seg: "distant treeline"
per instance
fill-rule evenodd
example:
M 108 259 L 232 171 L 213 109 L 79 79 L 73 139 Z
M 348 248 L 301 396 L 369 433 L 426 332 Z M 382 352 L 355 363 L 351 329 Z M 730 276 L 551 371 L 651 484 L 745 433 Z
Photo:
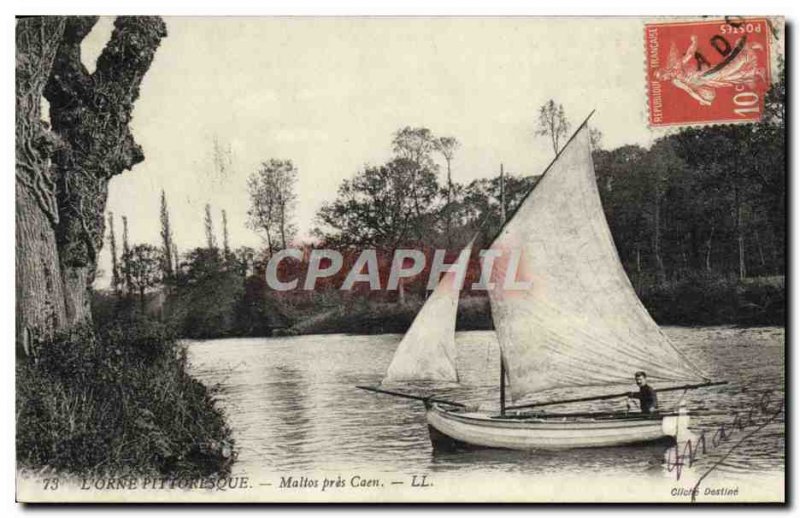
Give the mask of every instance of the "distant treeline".
M 785 268 L 785 203 L 786 191 L 784 133 L 783 119 L 756 125 L 721 126 L 696 129 L 686 129 L 659 140 L 648 150 L 635 146 L 626 146 L 610 151 L 598 150 L 594 154 L 598 184 L 606 213 L 619 254 L 633 282 L 639 286 L 696 277 L 699 272 L 740 278 L 781 275 Z
M 681 129 L 657 140 L 649 149 L 631 144 L 611 150 L 602 149 L 600 132 L 591 130 L 596 177 L 603 205 L 621 259 L 633 283 L 638 287 L 703 277 L 740 278 L 782 275 L 785 269 L 786 225 L 785 83 L 782 75 L 766 95 L 764 119 L 756 124 L 740 124 Z M 337 197 L 319 211 L 317 233 L 326 245 L 349 247 L 371 246 L 391 250 L 403 246 L 462 247 L 479 228 L 486 246 L 499 229 L 503 213 L 510 214 L 539 177 L 506 174 L 503 182 L 499 174 L 464 185 L 450 180 L 450 158 L 445 185 L 439 184 L 434 158 L 438 140 L 426 128 L 405 128 L 397 133 L 393 142 L 396 156 L 385 165 L 367 167 L 341 184 Z M 563 109 L 551 102 L 542 107 L 542 118 L 563 118 Z M 563 119 L 558 127 L 565 132 Z
M 319 242 L 295 247 L 305 250 L 304 260 L 283 259 L 278 277 L 303 279 L 310 248 L 335 248 L 343 252 L 345 263 L 341 274 L 318 283 L 315 291 L 274 292 L 267 286 L 264 274 L 269 256 L 288 244 L 296 229 L 292 223 L 296 169 L 290 160 L 270 159 L 247 182 L 251 194 L 250 227 L 265 234 L 268 247 L 259 251 L 244 247 L 231 251 L 228 243 L 227 220 L 222 210 L 222 247 L 215 238 L 210 207 L 205 209 L 206 246 L 179 255 L 172 239 L 165 198 L 162 194 L 162 246 L 138 245 L 129 248 L 125 231 L 121 265 L 117 265 L 112 222 L 110 240 L 114 260 L 113 290 L 95 297 L 95 313 L 111 316 L 119 311 L 143 310 L 172 321 L 182 336 L 199 337 L 268 335 L 272 333 L 403 331 L 416 311 L 414 304 L 426 297 L 427 269 L 394 291 L 371 291 L 363 284 L 344 294 L 338 289 L 355 256 L 365 248 L 377 248 L 382 263 L 398 248 L 418 248 L 429 254 L 434 248 L 449 248 L 454 256 L 478 230 L 481 236 L 474 248 L 485 247 L 501 226 L 504 214 L 510 214 L 539 178 L 505 171 L 463 185 L 454 180 L 458 142 L 454 137 L 437 137 L 429 129 L 406 127 L 393 134 L 393 157 L 383 165 L 368 165 L 341 184 L 334 199 L 320 207 L 314 230 Z M 655 142 L 649 149 L 632 145 L 603 150 L 601 132 L 592 128 L 591 137 L 597 184 L 619 256 L 636 291 L 658 323 L 666 324 L 782 324 L 785 316 L 786 186 L 785 121 L 785 82 L 782 64 L 780 78 L 768 92 L 761 123 L 679 129 Z M 539 113 L 539 134 L 551 137 L 555 149 L 569 126 L 561 106 L 549 101 Z M 461 319 L 461 328 L 483 328 L 490 324 L 480 302 L 470 302 L 474 323 Z M 558 135 L 547 135 L 545 129 L 558 127 Z M 486 295 L 464 291 L 467 298 Z
M 655 320 L 662 325 L 742 325 L 746 326 L 785 325 L 785 289 L 783 278 L 766 278 L 742 283 L 734 279 L 727 280 L 716 278 L 657 285 L 640 294 L 642 301 Z M 277 334 L 310 334 L 343 333 L 364 334 L 405 333 L 425 300 L 414 295 L 404 304 L 350 298 L 337 305 L 330 304 L 298 320 L 292 328 L 278 330 Z M 456 324 L 457 331 L 494 329 L 488 297 L 470 296 L 460 298 Z
M 214 247 L 208 248 L 200 247 L 187 252 L 178 263 L 169 277 L 163 276 L 148 291 L 141 293 L 127 288 L 124 282 L 115 290 L 96 291 L 93 302 L 93 313 L 99 322 L 117 321 L 138 313 L 148 314 L 170 324 L 179 336 L 193 338 L 210 338 L 230 336 L 269 336 L 275 329 L 288 327 L 290 322 L 269 292 L 264 277 L 253 272 L 253 250 L 244 247 L 232 252 Z

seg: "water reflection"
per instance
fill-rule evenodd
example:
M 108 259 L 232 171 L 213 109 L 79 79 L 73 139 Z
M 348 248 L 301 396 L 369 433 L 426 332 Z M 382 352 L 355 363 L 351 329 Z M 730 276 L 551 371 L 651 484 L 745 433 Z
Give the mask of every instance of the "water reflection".
M 401 337 L 397 335 L 361 336 L 327 335 L 263 339 L 227 339 L 191 343 L 189 350 L 193 372 L 209 384 L 221 383 L 223 406 L 236 439 L 239 456 L 235 470 L 265 469 L 276 470 L 373 470 L 391 472 L 461 472 L 494 470 L 546 474 L 619 471 L 631 474 L 665 474 L 664 446 L 529 452 L 483 450 L 451 454 L 433 453 L 421 403 L 356 390 L 355 385 L 379 384 Z M 666 328 L 666 332 L 696 364 L 704 368 L 715 379 L 728 379 L 730 385 L 685 394 L 690 408 L 713 412 L 693 419 L 692 428 L 697 434 L 731 420 L 731 412 L 750 406 L 762 390 L 772 390 L 776 401 L 783 399 L 784 330 L 780 328 L 735 329 L 731 328 Z M 498 407 L 498 364 L 497 343 L 492 332 L 457 333 L 458 364 L 463 384 L 434 387 L 438 395 L 491 408 Z M 772 471 L 784 468 L 784 424 L 782 415 L 753 438 L 742 443 L 717 469 L 732 472 Z M 588 403 L 582 410 L 624 410 L 622 401 Z M 677 404 L 680 392 L 659 394 L 660 403 L 667 407 Z M 717 460 L 711 455 L 698 459 L 697 470 L 708 466 Z
M 304 379 L 303 370 L 285 365 L 279 365 L 264 371 L 264 379 L 272 380 L 264 384 L 263 396 L 268 403 L 264 408 L 263 422 L 270 422 L 271 426 L 263 427 L 262 432 L 268 439 L 268 448 L 262 451 L 263 461 L 267 463 L 276 456 L 274 450 L 278 450 L 278 457 L 292 457 L 297 459 L 297 468 L 305 468 L 310 460 L 307 450 L 307 446 L 312 416 L 309 411 L 308 390 L 309 384 Z

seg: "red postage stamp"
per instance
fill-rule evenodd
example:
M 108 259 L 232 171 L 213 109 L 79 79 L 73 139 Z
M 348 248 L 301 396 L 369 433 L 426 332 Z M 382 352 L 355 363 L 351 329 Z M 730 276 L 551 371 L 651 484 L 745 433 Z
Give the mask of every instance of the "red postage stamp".
M 645 24 L 649 121 L 652 127 L 688 124 L 745 122 L 760 121 L 763 111 L 765 94 L 770 84 L 769 26 L 766 19 L 748 19 L 737 18 L 724 20 Z

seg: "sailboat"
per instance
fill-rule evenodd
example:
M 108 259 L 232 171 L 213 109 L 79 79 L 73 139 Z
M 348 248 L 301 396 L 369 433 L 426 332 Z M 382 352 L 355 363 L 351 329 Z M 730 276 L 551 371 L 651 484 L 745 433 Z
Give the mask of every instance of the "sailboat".
M 499 410 L 487 410 L 434 396 L 420 396 L 388 389 L 393 382 L 457 381 L 455 327 L 459 291 L 451 272 L 443 276 L 398 347 L 381 386 L 358 388 L 424 401 L 430 437 L 434 447 L 444 449 L 482 447 L 527 450 L 620 446 L 655 441 L 674 441 L 688 435 L 689 413 L 682 401 L 672 410 L 646 414 L 638 412 L 546 412 L 544 406 L 628 397 L 629 392 L 507 405 L 506 392 L 515 403 L 554 389 L 616 387 L 630 384 L 635 372 L 644 371 L 657 391 L 686 390 L 726 383 L 712 381 L 674 346 L 648 313 L 637 296 L 621 264 L 601 205 L 591 154 L 587 117 L 501 228 L 489 248 L 498 252 L 488 292 L 492 316 L 501 354 Z M 508 290 L 504 283 L 507 268 L 516 268 L 518 279 L 526 281 L 524 289 Z M 512 250 L 518 251 L 519 261 L 510 261 Z M 461 253 L 470 254 L 472 242 Z

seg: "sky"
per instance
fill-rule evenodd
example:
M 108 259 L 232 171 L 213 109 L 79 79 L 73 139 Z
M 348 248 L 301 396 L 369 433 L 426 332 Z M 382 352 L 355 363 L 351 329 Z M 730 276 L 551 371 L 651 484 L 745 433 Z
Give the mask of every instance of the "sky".
M 246 226 L 248 204 L 246 178 L 269 158 L 291 159 L 299 170 L 295 220 L 301 240 L 309 238 L 315 215 L 322 203 L 334 199 L 338 185 L 368 164 L 380 164 L 390 158 L 392 133 L 405 126 L 425 126 L 438 136 L 455 136 L 461 144 L 452 165 L 454 180 L 462 183 L 498 174 L 501 162 L 511 174 L 539 174 L 554 154 L 547 140 L 534 134 L 537 109 L 550 98 L 562 103 L 574 128 L 595 108 L 591 124 L 602 131 L 604 148 L 629 144 L 650 145 L 663 131 L 647 127 L 643 20 L 635 18 L 336 18 L 166 17 L 169 36 L 164 39 L 144 80 L 133 113 L 132 132 L 144 151 L 145 161 L 111 180 L 107 210 L 128 217 L 130 243 L 159 243 L 159 199 L 162 188 L 166 192 L 175 241 L 180 252 L 204 244 L 203 209 L 210 202 L 220 237 L 220 210 L 226 209 L 231 246 L 262 246 L 263 240 Z M 111 32 L 113 19 L 104 17 L 84 41 L 82 59 L 90 70 Z M 214 139 L 231 150 L 231 166 L 224 176 L 215 173 L 212 156 Z M 99 269 L 110 272 L 110 254 L 104 246 Z M 97 283 L 108 285 L 108 272 Z M 117 218 L 117 235 L 121 237 L 121 222 Z

